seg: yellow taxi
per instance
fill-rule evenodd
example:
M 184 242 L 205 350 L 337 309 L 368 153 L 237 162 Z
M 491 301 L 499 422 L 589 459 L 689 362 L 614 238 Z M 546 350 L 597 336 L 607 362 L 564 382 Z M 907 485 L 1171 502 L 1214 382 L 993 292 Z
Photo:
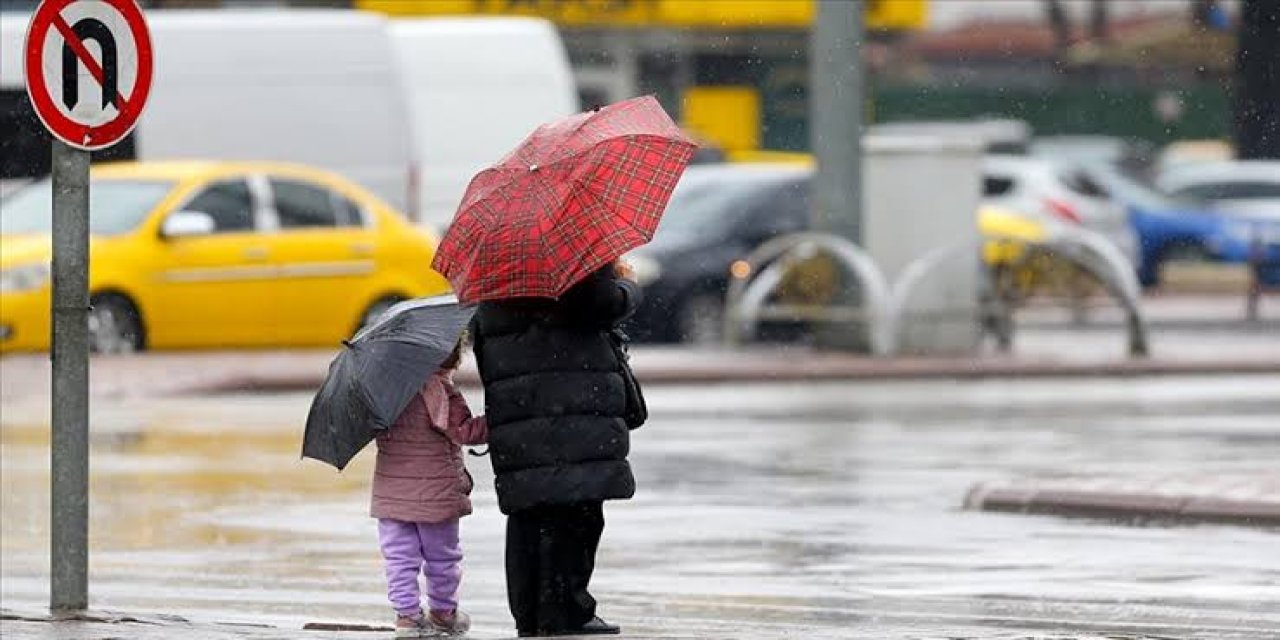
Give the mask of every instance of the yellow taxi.
M 1013 211 L 990 205 L 984 205 L 979 209 L 978 218 L 979 231 L 985 240 L 983 250 L 984 259 L 988 265 L 1009 265 L 1021 259 L 1025 254 L 1027 245 L 1044 241 L 1048 236 L 1048 231 L 1044 224 Z
M 430 268 L 438 238 L 411 223 L 368 191 L 332 173 L 300 166 L 271 163 L 225 162 L 147 162 L 98 165 L 91 170 L 90 321 L 92 347 L 99 352 L 115 353 L 149 349 L 330 346 L 347 337 L 362 324 L 399 300 L 448 292 L 448 282 Z M 0 352 L 46 350 L 50 336 L 51 187 L 47 180 L 6 196 L 0 209 Z

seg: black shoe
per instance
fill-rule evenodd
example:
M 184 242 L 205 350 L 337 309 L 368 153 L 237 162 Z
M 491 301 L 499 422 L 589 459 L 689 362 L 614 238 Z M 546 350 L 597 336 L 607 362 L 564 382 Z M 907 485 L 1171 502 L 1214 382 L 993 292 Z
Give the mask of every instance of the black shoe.
M 543 631 L 536 635 L 544 637 L 563 636 L 602 635 L 618 635 L 622 632 L 619 626 L 610 624 L 597 617 L 594 618 L 576 629 L 571 629 L 559 631 Z

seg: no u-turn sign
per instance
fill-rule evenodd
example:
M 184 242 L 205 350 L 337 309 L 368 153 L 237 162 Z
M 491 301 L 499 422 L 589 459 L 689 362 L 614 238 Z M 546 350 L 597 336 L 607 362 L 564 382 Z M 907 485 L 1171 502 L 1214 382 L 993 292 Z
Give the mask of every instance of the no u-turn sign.
M 152 79 L 153 59 L 150 36 L 142 12 L 134 0 L 44 0 L 37 9 L 28 28 L 25 47 L 25 71 L 28 94 L 35 111 L 51 133 L 71 146 L 86 150 L 94 150 L 113 145 L 127 135 L 136 124 L 148 97 Z

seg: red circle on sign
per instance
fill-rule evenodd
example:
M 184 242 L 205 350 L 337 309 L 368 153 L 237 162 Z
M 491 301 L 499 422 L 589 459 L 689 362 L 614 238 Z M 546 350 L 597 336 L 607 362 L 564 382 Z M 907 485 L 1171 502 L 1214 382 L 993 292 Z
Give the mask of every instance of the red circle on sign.
M 116 10 L 124 17 L 136 49 L 137 72 L 130 96 L 120 95 L 117 116 L 102 125 L 88 125 L 75 121 L 60 110 L 49 90 L 44 76 L 42 60 L 45 39 L 56 20 L 61 20 L 60 11 L 76 0 L 43 0 L 33 16 L 26 36 L 25 51 L 25 71 L 28 96 L 38 116 L 51 133 L 71 146 L 86 150 L 95 150 L 111 146 L 125 137 L 136 125 L 150 91 L 153 71 L 153 55 L 150 36 L 141 10 L 134 0 L 101 0 Z

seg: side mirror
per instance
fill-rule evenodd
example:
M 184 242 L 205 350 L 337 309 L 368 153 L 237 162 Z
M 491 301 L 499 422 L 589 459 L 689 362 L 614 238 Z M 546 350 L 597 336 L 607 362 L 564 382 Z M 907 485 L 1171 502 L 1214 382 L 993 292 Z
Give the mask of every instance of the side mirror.
M 166 218 L 161 229 L 161 235 L 165 238 L 174 238 L 209 235 L 215 232 L 216 224 L 214 220 L 209 214 L 197 211 L 184 210 L 173 213 Z

